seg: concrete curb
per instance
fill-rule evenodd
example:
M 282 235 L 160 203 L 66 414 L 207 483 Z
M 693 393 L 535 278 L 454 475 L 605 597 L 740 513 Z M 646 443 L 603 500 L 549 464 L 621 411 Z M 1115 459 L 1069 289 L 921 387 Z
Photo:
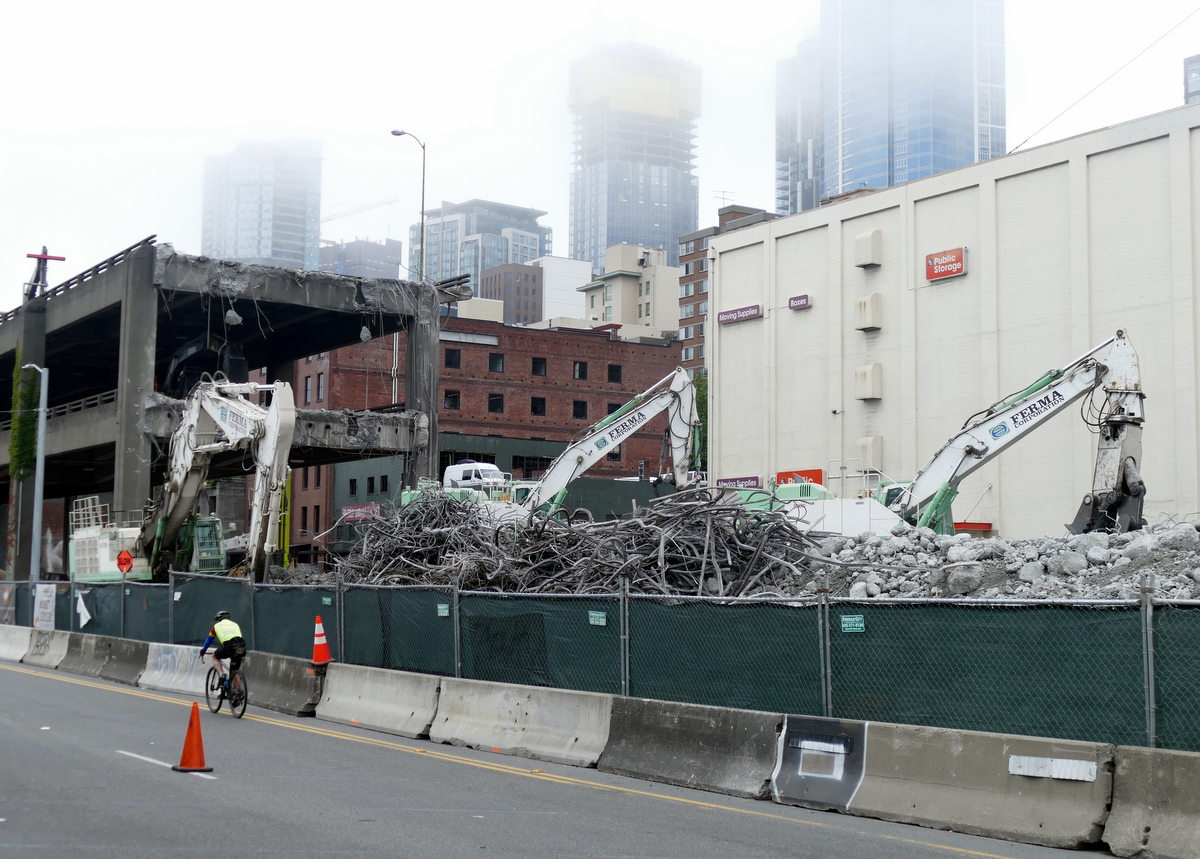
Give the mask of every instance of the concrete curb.
M 595 693 L 513 685 L 480 681 L 443 678 L 436 717 L 429 733 L 432 741 L 488 750 L 500 753 L 578 766 L 594 766 L 608 741 L 612 696 Z
M 768 786 L 775 761 L 778 732 L 784 716 L 777 714 L 645 699 L 617 697 L 613 699 L 609 740 L 598 762 L 601 771 L 642 779 L 758 799 L 768 799 Z
M 151 642 L 147 646 L 146 669 L 138 681 L 138 687 L 197 696 L 205 695 L 205 682 L 211 663 L 207 662 L 202 663 L 198 658 L 198 648 L 191 645 L 160 644 Z
M 20 662 L 28 649 L 32 632 L 32 628 L 6 625 L 0 625 L 0 659 L 16 662 Z
M 317 705 L 321 698 L 322 684 L 326 671 L 326 666 L 314 666 L 308 660 L 257 651 L 249 651 L 242 666 L 247 681 L 249 693 L 248 704 L 296 716 L 310 717 L 315 715 Z
M 360 666 L 333 663 L 328 666 L 321 699 L 315 711 L 318 719 L 414 738 L 427 737 L 437 712 L 441 677 Z
M 66 654 L 70 637 L 70 633 L 55 630 L 35 630 L 31 632 L 28 649 L 21 662 L 28 664 L 46 668 L 56 669 Z
M 1200 838 L 1200 753 L 1136 747 L 1118 746 L 1116 752 L 1116 765 L 1112 808 L 1104 830 L 1104 840 L 1113 854 L 1120 857 L 1154 857 L 1158 859 L 1189 859 L 1196 856 Z
M 871 722 L 866 724 L 864 774 L 846 809 L 850 814 L 1052 847 L 1073 848 L 1099 843 L 1107 817 L 1113 782 L 1112 768 L 1115 750 L 1113 745 Z

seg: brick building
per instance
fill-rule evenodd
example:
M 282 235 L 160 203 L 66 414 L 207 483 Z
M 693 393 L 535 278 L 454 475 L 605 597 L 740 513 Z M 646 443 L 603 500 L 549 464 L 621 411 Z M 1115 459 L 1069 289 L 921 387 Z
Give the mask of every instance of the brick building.
M 681 364 L 692 377 L 706 365 L 705 344 L 707 321 L 709 310 L 709 265 L 708 250 L 710 237 L 775 218 L 775 214 L 759 209 L 734 204 L 718 209 L 718 224 L 681 236 L 679 242 L 680 275 L 679 280 L 679 340 L 681 344 Z
M 573 437 L 672 372 L 680 360 L 680 346 L 657 339 L 618 340 L 606 330 L 536 329 L 460 317 L 444 318 L 441 336 L 439 473 L 450 463 L 465 459 L 494 462 L 516 478 L 537 478 Z M 293 382 L 298 408 L 393 408 L 405 389 L 405 334 L 395 335 L 317 355 L 296 363 Z M 303 564 L 332 540 L 320 536 L 336 522 L 341 506 L 390 502 L 401 489 L 402 462 L 397 456 L 298 470 L 293 475 L 291 542 Z M 662 414 L 590 470 L 587 476 L 612 478 L 638 475 L 640 462 L 649 474 L 657 473 L 666 419 Z

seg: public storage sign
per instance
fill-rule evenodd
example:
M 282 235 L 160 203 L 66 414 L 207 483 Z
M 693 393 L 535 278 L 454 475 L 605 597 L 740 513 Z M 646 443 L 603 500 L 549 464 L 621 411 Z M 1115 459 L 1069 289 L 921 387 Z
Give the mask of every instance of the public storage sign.
M 933 281 L 962 275 L 966 274 L 966 247 L 962 247 L 927 255 L 926 260 L 926 281 Z
M 720 312 L 717 315 L 717 322 L 722 325 L 737 322 L 758 318 L 762 316 L 762 310 L 761 305 L 754 305 Z

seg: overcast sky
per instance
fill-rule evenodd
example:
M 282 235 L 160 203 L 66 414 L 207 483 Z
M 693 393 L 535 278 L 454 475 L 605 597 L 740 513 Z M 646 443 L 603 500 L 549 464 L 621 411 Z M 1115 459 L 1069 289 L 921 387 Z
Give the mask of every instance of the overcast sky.
M 33 264 L 24 256 L 45 246 L 68 261 L 51 264 L 50 283 L 58 283 L 152 233 L 187 253 L 200 252 L 203 160 L 244 140 L 308 136 L 323 140 L 323 216 L 393 197 L 401 202 L 326 223 L 322 238 L 403 238 L 419 210 L 421 150 L 413 141 L 389 136 L 392 128 L 409 129 L 428 145 L 427 206 L 479 198 L 548 210 L 557 255 L 566 253 L 572 121 L 566 107 L 568 63 L 594 45 L 631 40 L 662 48 L 702 67 L 703 105 L 697 140 L 701 227 L 715 222 L 722 199 L 773 210 L 774 67 L 817 22 L 817 0 L 740 7 L 668 0 L 434 4 L 430 3 L 213 0 L 204 4 L 43 0 L 6 7 L 0 69 L 0 310 L 16 306 Z M 1066 0 L 1006 0 L 1008 144 L 1011 149 L 1194 10 L 1198 0 L 1145 0 L 1131 8 Z M 1028 147 L 1182 105 L 1182 59 L 1200 52 L 1200 14 L 1195 15 L 1094 94 L 1028 143 Z

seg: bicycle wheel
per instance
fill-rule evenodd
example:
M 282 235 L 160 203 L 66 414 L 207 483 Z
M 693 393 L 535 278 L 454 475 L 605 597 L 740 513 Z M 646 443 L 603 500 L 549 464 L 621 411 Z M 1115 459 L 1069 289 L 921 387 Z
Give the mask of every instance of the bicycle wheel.
M 230 711 L 234 717 L 240 718 L 244 715 L 248 701 L 248 689 L 243 672 L 239 671 L 231 672 L 229 689 Z
M 220 675 L 215 667 L 211 667 L 208 673 L 205 688 L 205 695 L 207 704 L 211 712 L 215 713 L 219 712 L 224 697 L 220 682 Z

